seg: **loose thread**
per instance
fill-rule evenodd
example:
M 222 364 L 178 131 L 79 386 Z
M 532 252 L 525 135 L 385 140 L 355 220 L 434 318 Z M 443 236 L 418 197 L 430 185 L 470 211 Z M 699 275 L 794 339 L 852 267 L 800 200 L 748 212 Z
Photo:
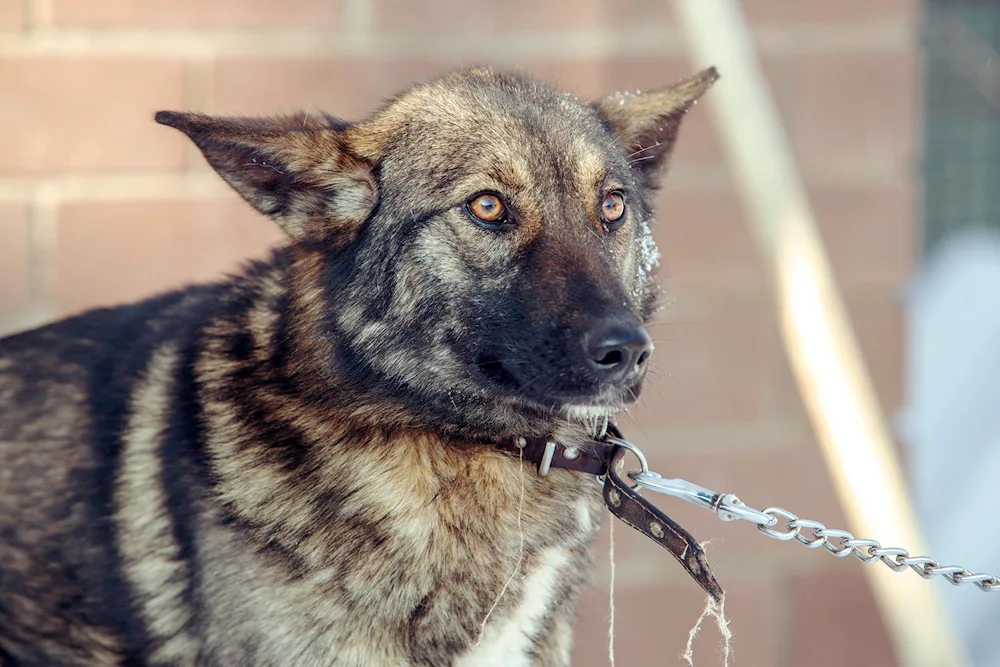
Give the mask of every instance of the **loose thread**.
M 711 611 L 714 604 L 710 595 L 706 600 L 706 604 L 701 614 L 698 618 L 694 626 L 690 630 L 685 650 L 681 657 L 689 666 L 693 667 L 693 643 L 701 627 L 702 622 Z
M 725 600 L 724 595 L 717 606 L 711 596 L 707 596 L 704 609 L 689 633 L 688 639 L 685 650 L 681 657 L 689 666 L 693 667 L 693 643 L 705 618 L 710 615 L 715 618 L 718 629 L 723 639 L 723 650 L 724 666 L 728 667 L 732 653 L 732 633 L 728 626 L 729 622 L 726 620 L 724 608 Z
M 726 621 L 724 608 L 725 604 L 725 598 L 723 597 L 720 602 L 717 612 L 713 614 L 716 619 L 718 629 L 724 641 L 723 649 L 724 651 L 724 667 L 729 667 L 730 658 L 732 654 L 732 633 L 728 626 L 730 622 Z
M 615 560 L 614 537 L 614 520 L 613 517 L 609 524 L 609 540 L 610 546 L 609 550 L 610 572 L 609 599 L 609 635 L 608 654 L 611 667 L 615 667 L 615 651 L 614 647 L 615 633 Z
M 478 637 L 474 647 L 478 647 L 482 641 L 485 630 L 486 624 L 510 585 L 519 572 L 523 561 L 525 550 L 525 537 L 522 525 L 522 517 L 525 494 L 525 481 L 523 467 L 523 450 L 519 450 L 519 457 L 518 474 L 520 485 L 520 493 L 517 516 L 517 524 L 520 541 L 519 555 L 513 570 L 510 576 L 503 585 L 481 624 Z

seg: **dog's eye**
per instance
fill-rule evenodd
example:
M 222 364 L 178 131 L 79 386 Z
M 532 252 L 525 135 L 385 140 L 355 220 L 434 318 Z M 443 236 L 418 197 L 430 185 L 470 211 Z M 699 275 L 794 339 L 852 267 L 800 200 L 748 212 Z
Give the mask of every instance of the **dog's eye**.
M 604 199 L 601 205 L 600 212 L 600 216 L 603 222 L 614 225 L 613 224 L 621 220 L 625 211 L 625 203 L 623 195 L 619 192 L 610 192 Z
M 469 201 L 466 206 L 467 210 L 477 221 L 492 224 L 499 224 L 504 222 L 507 217 L 507 209 L 498 195 L 491 193 L 483 193 L 476 196 Z

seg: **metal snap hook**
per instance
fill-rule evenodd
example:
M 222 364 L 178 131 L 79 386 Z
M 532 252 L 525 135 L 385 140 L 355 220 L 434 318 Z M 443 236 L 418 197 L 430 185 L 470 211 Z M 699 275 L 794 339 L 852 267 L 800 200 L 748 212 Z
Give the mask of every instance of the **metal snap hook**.
M 607 442 L 626 449 L 635 455 L 640 464 L 640 471 L 629 471 L 626 475 L 634 480 L 635 478 L 633 474 L 649 474 L 650 472 L 647 461 L 642 451 L 635 445 L 623 439 L 615 437 L 607 438 Z M 641 484 L 637 482 L 629 486 L 633 490 L 639 488 Z

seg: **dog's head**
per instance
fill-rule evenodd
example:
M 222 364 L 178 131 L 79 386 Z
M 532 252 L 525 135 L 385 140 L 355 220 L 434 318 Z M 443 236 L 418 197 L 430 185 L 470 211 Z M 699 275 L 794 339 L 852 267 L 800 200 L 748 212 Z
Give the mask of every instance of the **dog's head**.
M 253 207 L 277 221 L 302 251 L 321 259 L 324 300 L 320 330 L 334 342 L 334 360 L 354 379 L 362 378 L 428 418 L 490 433 L 558 418 L 580 420 L 613 413 L 638 396 L 653 346 L 644 326 L 653 311 L 657 291 L 652 275 L 658 256 L 651 232 L 653 194 L 664 174 L 684 114 L 718 77 L 712 68 L 669 88 L 639 94 L 619 93 L 595 102 L 582 101 L 519 74 L 475 67 L 418 86 L 387 102 L 368 119 L 354 124 L 303 114 L 276 119 L 216 118 L 195 114 L 160 112 L 156 121 L 182 130 L 197 144 L 213 167 Z

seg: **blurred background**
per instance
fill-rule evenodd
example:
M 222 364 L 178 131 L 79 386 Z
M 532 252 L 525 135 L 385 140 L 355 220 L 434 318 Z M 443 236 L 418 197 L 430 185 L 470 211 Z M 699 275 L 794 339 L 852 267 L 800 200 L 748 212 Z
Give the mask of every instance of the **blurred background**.
M 223 114 L 278 113 L 308 108 L 355 120 L 413 81 L 468 63 L 516 65 L 584 97 L 667 84 L 694 71 L 666 0 L 0 0 L 0 334 L 220 275 L 282 240 L 275 227 L 232 194 L 181 134 L 152 123 L 156 109 L 184 109 Z M 1000 7 L 994 2 L 924 0 L 744 0 L 744 8 L 886 418 L 894 423 L 932 556 L 979 571 L 1000 567 L 1000 539 L 988 502 L 1000 469 L 996 397 L 1000 396 L 1000 246 L 990 230 L 1000 226 Z M 757 508 L 776 505 L 833 527 L 846 527 L 780 341 L 770 287 L 707 108 L 688 114 L 659 208 L 657 232 L 670 304 L 651 329 L 657 344 L 658 377 L 621 427 L 651 456 L 654 470 L 733 493 Z M 659 496 L 655 501 L 703 541 L 726 592 L 737 666 L 896 665 L 898 661 L 858 562 L 767 539 L 748 524 L 723 524 L 708 512 Z M 703 608 L 703 594 L 667 554 L 620 524 L 616 530 L 617 664 L 678 664 L 688 633 Z M 955 589 L 935 579 L 977 665 L 1000 664 L 988 634 L 1000 619 L 996 602 L 971 587 Z M 598 570 L 581 608 L 574 665 L 607 665 L 608 548 L 606 527 L 598 545 Z M 696 665 L 721 664 L 718 633 L 706 624 L 695 644 Z

